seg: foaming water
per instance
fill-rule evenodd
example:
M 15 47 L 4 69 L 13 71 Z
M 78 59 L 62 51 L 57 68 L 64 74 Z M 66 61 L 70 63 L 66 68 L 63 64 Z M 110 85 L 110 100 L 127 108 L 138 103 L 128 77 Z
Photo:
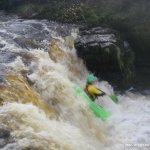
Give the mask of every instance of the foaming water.
M 65 120 L 70 123 L 75 125 L 82 130 L 85 134 L 89 135 L 94 138 L 98 138 L 98 139 L 103 141 L 104 140 L 104 136 L 101 127 L 100 123 L 101 121 L 96 119 L 91 112 L 88 107 L 83 98 L 78 95 L 77 96 L 75 92 L 73 89 L 73 83 L 70 77 L 70 72 L 73 77 L 73 70 L 72 72 L 68 69 L 67 65 L 68 61 L 62 63 L 56 63 L 51 60 L 51 62 L 48 53 L 44 52 L 42 53 L 40 50 L 40 55 L 36 54 L 39 52 L 35 51 L 37 52 L 32 51 L 38 58 L 38 64 L 36 68 L 32 74 L 28 75 L 28 77 L 34 84 L 35 89 L 42 95 L 43 99 L 47 101 L 50 104 L 54 106 L 56 111 L 61 119 Z M 71 64 L 75 66 L 77 64 Z M 83 80 L 79 82 L 83 83 Z
M 108 137 L 108 142 L 110 139 L 110 141 L 112 148 L 107 148 L 110 149 L 119 149 L 120 146 L 120 149 L 126 148 L 127 149 L 126 145 L 129 144 L 149 144 L 150 136 L 150 129 L 149 127 L 150 119 L 149 115 L 150 111 L 150 102 L 148 97 L 145 97 L 140 95 L 129 93 L 133 96 L 132 97 L 125 95 L 120 96 L 119 99 L 120 99 L 119 104 L 119 113 L 118 111 L 114 112 L 106 124 L 106 128 L 108 128 L 109 129 L 107 133 Z M 133 146 L 132 149 L 142 149 L 142 148 L 147 150 L 149 149 L 149 145 L 148 147 L 143 147 L 137 146 L 134 148 Z M 112 136 L 113 134 L 114 138 L 112 140 Z M 130 148 L 132 147 L 128 147 L 128 149 Z
M 90 144 L 91 140 L 90 142 L 81 132 L 77 127 L 61 120 L 58 121 L 54 120 L 49 120 L 46 116 L 43 111 L 30 104 L 25 104 L 11 103 L 5 105 L 1 107 L 0 111 L 1 117 L 0 116 L 1 125 L 5 124 L 4 125 L 7 130 L 12 131 L 11 136 L 15 138 L 13 143 L 8 144 L 5 149 L 12 149 L 10 148 L 17 149 L 24 149 L 22 148 L 34 149 L 49 150 L 54 149 L 70 149 L 74 150 L 78 149 L 80 150 L 85 149 L 89 150 L 94 149 L 95 145 Z M 95 144 L 97 144 L 98 145 L 99 144 L 95 142 Z M 14 141 L 17 140 L 17 142 Z
M 86 102 L 81 95 L 76 94 L 73 88 L 74 84 L 84 88 L 88 71 L 82 61 L 77 57 L 73 42 L 73 38 L 76 38 L 78 30 L 72 26 L 64 25 L 53 22 L 49 22 L 45 20 L 40 21 L 36 20 L 24 20 L 18 19 L 14 16 L 8 17 L 9 19 L 5 16 L 0 23 L 0 40 L 1 57 L 0 68 L 2 68 L 0 72 L 1 77 L 5 77 L 3 81 L 0 85 L 0 123 L 1 121 L 0 130 L 0 149 L 5 150 L 23 150 L 27 149 L 44 150 L 97 150 L 101 149 L 106 150 L 125 150 L 131 148 L 126 146 L 126 144 L 150 144 L 150 126 L 149 128 L 150 120 L 150 99 L 149 95 L 145 96 L 137 93 L 135 94 L 128 92 L 123 95 L 118 95 L 120 103 L 116 104 L 107 96 L 100 97 L 95 101 L 110 112 L 110 116 L 107 121 L 103 121 L 99 118 L 96 118 L 89 108 Z M 109 95 L 113 94 L 113 89 L 109 83 L 105 81 L 97 82 L 97 86 Z M 136 150 L 142 147 L 131 147 Z M 150 147 L 143 147 L 147 150 L 149 150 Z

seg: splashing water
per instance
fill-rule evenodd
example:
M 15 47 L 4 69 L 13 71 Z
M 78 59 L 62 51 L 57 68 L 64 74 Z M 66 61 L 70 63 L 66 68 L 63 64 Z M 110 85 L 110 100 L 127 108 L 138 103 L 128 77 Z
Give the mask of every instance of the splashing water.
M 14 16 L 7 16 L 1 13 L 0 30 L 0 60 L 0 69 L 1 67 L 0 75 L 2 79 L 0 83 L 0 149 L 5 150 L 23 150 L 27 149 L 40 150 L 108 150 L 141 149 L 141 146 L 130 147 L 125 144 L 150 144 L 150 115 L 150 105 L 149 96 L 135 94 L 128 92 L 127 94 L 119 96 L 119 104 L 115 104 L 108 96 L 100 97 L 96 100 L 96 103 L 100 104 L 110 112 L 110 117 L 104 122 L 100 119 L 95 117 L 89 108 L 85 100 L 81 96 L 76 94 L 72 87 L 73 83 L 83 88 L 84 88 L 86 80 L 85 79 L 88 72 L 82 61 L 77 56 L 73 44 L 72 37 L 76 38 L 76 33 L 77 29 L 71 25 L 64 25 L 53 22 L 32 20 L 21 20 Z M 97 82 L 97 86 L 109 94 L 113 94 L 113 88 L 105 81 Z M 143 149 L 150 149 L 148 146 Z M 70 39 L 68 35 L 73 35 Z

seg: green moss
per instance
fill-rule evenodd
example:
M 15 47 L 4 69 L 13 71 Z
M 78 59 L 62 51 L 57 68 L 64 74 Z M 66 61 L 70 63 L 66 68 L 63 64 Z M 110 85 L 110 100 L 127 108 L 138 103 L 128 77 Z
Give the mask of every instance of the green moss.
M 106 53 L 110 54 L 110 50 L 107 46 L 104 50 Z
M 116 57 L 119 67 L 121 71 L 124 69 L 124 65 L 121 55 L 121 49 L 120 48 L 116 46 L 116 50 L 115 48 L 116 52 Z

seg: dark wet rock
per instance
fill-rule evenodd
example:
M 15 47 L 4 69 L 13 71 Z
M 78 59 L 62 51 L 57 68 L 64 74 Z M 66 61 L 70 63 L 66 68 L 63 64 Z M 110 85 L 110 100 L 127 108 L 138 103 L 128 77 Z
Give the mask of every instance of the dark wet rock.
M 8 51 L 0 51 L 0 63 L 9 63 L 13 61 L 14 61 L 17 56 L 16 53 Z
M 5 78 L 6 66 L 5 66 L 2 64 L 0 64 L 0 84 L 4 82 L 5 80 Z
M 25 52 L 21 52 L 17 54 L 21 57 L 22 57 L 22 60 L 25 65 L 30 65 L 32 61 L 36 62 L 37 61 L 36 57 L 35 57 L 30 53 Z
M 97 27 L 98 28 L 93 28 L 90 30 L 81 31 L 81 37 L 76 40 L 76 46 L 79 47 L 85 47 L 85 48 L 98 46 L 98 47 L 102 48 L 109 47 L 114 44 L 116 44 L 117 40 L 116 36 L 115 35 L 112 30 L 106 28 L 105 30 L 105 28 Z
M 4 78 L 6 70 L 6 66 L 5 66 L 2 64 L 0 64 L 0 83 L 3 83 L 4 82 Z
M 19 38 L 15 38 L 14 40 L 20 47 L 28 49 L 31 48 L 40 48 L 40 45 L 33 39 L 22 37 L 17 37 Z
M 2 48 L 6 45 L 0 43 L 0 48 Z
M 5 139 L 10 137 L 10 131 L 2 129 L 0 129 L 0 139 L 4 138 Z
M 132 79 L 133 75 L 133 70 L 134 54 L 130 47 L 129 43 L 126 41 L 124 41 L 119 37 L 117 32 L 111 29 L 107 28 L 99 27 L 95 27 L 97 28 L 93 28 L 89 29 L 85 28 L 80 29 L 80 35 L 75 42 L 75 46 L 79 57 L 83 58 L 89 70 L 96 73 L 96 75 L 100 76 L 101 78 L 109 81 L 113 81 L 117 80 L 117 82 L 120 82 L 125 81 L 126 83 Z
M 10 133 L 10 131 L 6 129 L 0 128 L 0 148 L 2 148 L 6 146 L 6 145 L 14 142 L 14 140 Z

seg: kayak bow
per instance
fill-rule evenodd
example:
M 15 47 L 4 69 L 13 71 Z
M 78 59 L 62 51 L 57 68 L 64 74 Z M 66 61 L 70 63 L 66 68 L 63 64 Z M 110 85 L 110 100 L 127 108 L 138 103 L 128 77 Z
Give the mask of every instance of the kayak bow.
M 109 116 L 109 112 L 102 107 L 92 101 L 88 95 L 79 87 L 77 86 L 75 86 L 73 87 L 76 93 L 80 95 L 82 95 L 82 97 L 86 100 L 88 104 L 90 109 L 92 110 L 96 117 L 98 117 L 102 119 L 102 120 L 106 120 Z

